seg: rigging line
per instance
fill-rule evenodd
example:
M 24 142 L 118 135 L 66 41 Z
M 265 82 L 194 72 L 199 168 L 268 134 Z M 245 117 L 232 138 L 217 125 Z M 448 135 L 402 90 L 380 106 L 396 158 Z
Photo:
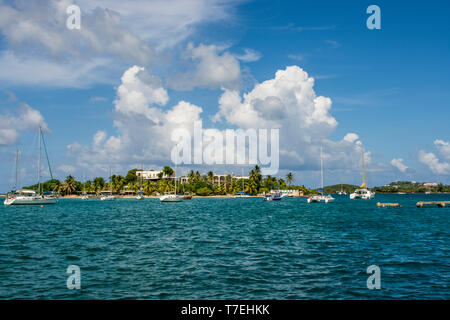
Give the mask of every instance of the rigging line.
M 45 141 L 44 136 L 45 135 L 41 134 L 42 140 L 47 161 L 50 174 L 51 180 L 53 180 L 53 177 L 51 168 L 48 155 L 47 149 Z

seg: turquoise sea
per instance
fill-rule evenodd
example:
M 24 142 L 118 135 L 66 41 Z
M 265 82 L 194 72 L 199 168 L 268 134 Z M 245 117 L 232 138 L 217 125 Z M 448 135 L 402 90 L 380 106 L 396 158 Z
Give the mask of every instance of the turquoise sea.
M 450 299 L 450 208 L 416 208 L 415 203 L 420 200 L 450 200 L 450 195 L 377 195 L 374 200 L 349 200 L 347 196 L 336 196 L 336 202 L 328 204 L 306 204 L 306 198 L 285 198 L 279 202 L 266 202 L 259 198 L 244 199 L 195 199 L 177 203 L 160 203 L 158 199 L 135 200 L 121 199 L 114 202 L 103 202 L 96 200 L 61 199 L 57 205 L 41 207 L 0 207 L 0 299 Z M 66 285 L 68 265 L 78 265 L 81 270 L 81 290 L 69 290 Z M 366 271 L 369 265 L 378 265 L 381 271 L 381 290 L 368 290 L 366 283 L 369 276 Z M 399 209 L 382 209 L 376 207 L 376 202 L 399 202 L 403 207 Z

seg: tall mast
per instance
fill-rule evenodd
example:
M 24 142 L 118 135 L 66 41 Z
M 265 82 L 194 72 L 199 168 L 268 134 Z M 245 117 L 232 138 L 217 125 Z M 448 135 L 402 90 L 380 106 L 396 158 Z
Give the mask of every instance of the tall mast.
M 38 150 L 39 148 L 38 155 L 38 194 L 40 194 L 41 190 L 40 178 L 41 176 L 40 170 L 41 168 L 41 134 L 41 126 L 39 126 L 38 139 L 39 139 Z
M 362 144 L 361 145 L 361 150 L 362 164 L 363 180 L 363 186 L 366 187 L 366 172 L 365 168 L 364 153 L 364 148 Z
M 175 187 L 174 193 L 176 196 L 177 192 L 176 188 L 177 184 L 177 177 L 176 179 L 177 173 L 177 163 L 175 163 L 175 174 L 174 181 L 175 179 L 174 183 Z
M 140 179 L 140 192 L 142 192 L 143 182 L 143 161 L 141 164 L 141 173 L 139 181 Z
M 112 180 L 111 167 L 109 168 L 110 170 L 109 169 L 110 172 L 110 193 L 112 196 Z
M 17 190 L 18 186 L 18 162 L 19 150 L 16 150 L 15 167 L 16 167 L 15 174 L 15 183 L 14 190 Z
M 324 193 L 324 185 L 323 170 L 323 166 L 322 149 L 322 145 L 320 148 L 320 153 L 321 169 L 321 185 L 322 193 Z
M 242 191 L 244 194 L 244 188 L 245 190 L 244 185 L 244 178 L 243 173 L 244 175 L 243 167 L 241 172 L 242 186 Z

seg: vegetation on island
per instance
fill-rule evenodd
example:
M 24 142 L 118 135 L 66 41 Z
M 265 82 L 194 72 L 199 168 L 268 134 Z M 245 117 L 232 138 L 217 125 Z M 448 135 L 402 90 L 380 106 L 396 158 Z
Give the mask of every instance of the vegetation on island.
M 182 194 L 186 193 L 204 196 L 213 195 L 220 195 L 235 194 L 243 191 L 248 194 L 255 195 L 266 193 L 273 189 L 290 190 L 298 190 L 300 194 L 311 194 L 316 192 L 305 187 L 306 186 L 292 185 L 295 176 L 290 171 L 284 179 L 271 176 L 262 176 L 260 167 L 257 165 L 249 172 L 248 179 L 244 179 L 244 183 L 239 179 L 231 175 L 227 175 L 220 185 L 214 182 L 214 174 L 211 170 L 206 174 L 202 174 L 198 171 L 191 170 L 187 176 L 187 182 L 182 184 L 177 178 L 177 193 Z M 41 184 L 42 192 L 56 192 L 63 195 L 69 195 L 85 193 L 94 194 L 112 190 L 115 194 L 128 193 L 137 194 L 140 190 L 146 195 L 158 195 L 174 191 L 174 171 L 170 166 L 166 166 L 159 172 L 159 181 L 145 180 L 140 181 L 135 173 L 140 169 L 131 169 L 125 176 L 117 175 L 111 175 L 110 182 L 106 182 L 104 178 L 99 177 L 83 182 L 77 181 L 74 177 L 70 175 L 63 181 L 56 179 L 49 180 Z M 35 184 L 24 189 L 30 189 L 37 190 L 38 186 Z
M 434 185 L 429 185 L 425 183 L 420 182 L 400 181 L 396 181 L 384 186 L 375 187 L 371 189 L 377 193 L 399 193 L 397 192 L 406 193 L 424 193 L 428 192 L 435 193 L 450 192 L 450 185 L 445 185 L 441 183 Z
M 71 174 L 63 181 L 56 179 L 49 180 L 41 184 L 42 192 L 56 192 L 63 195 L 69 195 L 85 193 L 96 194 L 112 190 L 113 194 L 136 194 L 141 191 L 146 195 L 158 195 L 174 191 L 174 170 L 169 166 L 164 166 L 160 173 L 158 181 L 147 180 L 139 181 L 136 172 L 141 170 L 135 168 L 128 171 L 125 176 L 117 175 L 111 175 L 110 182 L 106 182 L 104 178 L 99 177 L 83 182 L 77 181 Z M 243 191 L 248 194 L 255 195 L 266 193 L 273 189 L 289 190 L 298 190 L 300 194 L 306 195 L 315 194 L 316 190 L 309 189 L 302 185 L 291 185 L 294 178 L 293 172 L 289 172 L 284 179 L 271 176 L 262 176 L 260 167 L 256 166 L 248 173 L 248 179 L 244 179 L 244 186 L 242 190 L 242 180 L 228 174 L 220 185 L 214 182 L 214 174 L 211 170 L 205 174 L 191 170 L 187 176 L 187 182 L 182 184 L 178 178 L 177 193 L 182 194 L 186 193 L 203 196 L 235 194 Z M 429 192 L 433 193 L 444 192 L 450 192 L 450 185 L 439 184 L 431 185 L 417 182 L 397 181 L 384 186 L 373 187 L 368 189 L 377 193 L 422 193 Z M 360 186 L 348 184 L 338 184 L 324 187 L 324 193 L 337 193 L 341 191 L 348 193 L 354 192 Z M 37 184 L 24 188 L 37 190 Z

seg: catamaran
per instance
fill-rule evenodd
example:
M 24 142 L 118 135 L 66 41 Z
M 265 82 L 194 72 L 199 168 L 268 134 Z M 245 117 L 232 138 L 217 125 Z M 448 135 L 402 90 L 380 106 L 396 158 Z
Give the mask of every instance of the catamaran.
M 375 194 L 366 188 L 366 174 L 364 156 L 364 148 L 362 144 L 361 143 L 362 162 L 362 166 L 363 182 L 359 189 L 357 189 L 352 193 L 350 195 L 350 199 L 373 199 Z
M 175 163 L 175 171 L 174 184 L 175 190 L 174 188 L 174 193 L 167 193 L 160 197 L 160 201 L 163 202 L 180 202 L 182 201 L 184 197 L 182 196 L 177 195 L 177 176 L 176 178 L 177 167 Z
M 333 202 L 334 198 L 330 195 L 325 195 L 323 194 L 324 190 L 324 184 L 323 165 L 322 147 L 321 145 L 320 151 L 321 171 L 321 189 L 318 191 L 322 194 L 316 195 L 314 195 L 310 196 L 307 200 L 308 203 L 317 203 L 323 201 L 326 203 Z
M 111 167 L 110 170 L 110 188 L 109 195 L 104 195 L 100 197 L 100 200 L 103 201 L 112 201 L 116 199 L 116 198 L 112 193 L 112 182 Z
M 43 140 L 42 129 L 43 128 L 39 127 L 38 136 L 39 143 L 38 162 L 38 189 L 37 191 L 25 189 L 15 190 L 18 185 L 18 158 L 20 152 L 16 151 L 16 184 L 13 190 L 9 193 L 4 201 L 4 205 L 36 205 L 55 204 L 57 201 L 56 197 L 51 194 L 49 195 L 44 195 L 42 192 L 42 188 L 40 180 L 41 176 L 41 146 L 42 140 L 44 143 L 44 147 L 47 158 L 47 162 L 49 166 L 49 171 L 52 179 L 53 179 L 45 143 L 45 140 Z
M 341 183 L 341 189 L 338 193 L 338 195 L 346 195 L 347 194 L 344 190 L 343 192 L 342 185 Z

